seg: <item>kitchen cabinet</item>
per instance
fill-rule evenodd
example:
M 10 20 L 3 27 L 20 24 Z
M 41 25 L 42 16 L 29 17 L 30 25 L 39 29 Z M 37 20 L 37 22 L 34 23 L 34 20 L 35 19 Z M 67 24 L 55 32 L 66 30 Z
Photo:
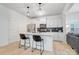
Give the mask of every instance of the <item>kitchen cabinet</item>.
M 53 32 L 54 38 L 54 40 L 63 41 L 64 41 L 64 33 L 62 32 L 55 32 L 54 34 Z
M 62 27 L 63 26 L 62 21 L 62 17 L 60 16 L 51 16 L 47 17 L 47 27 Z

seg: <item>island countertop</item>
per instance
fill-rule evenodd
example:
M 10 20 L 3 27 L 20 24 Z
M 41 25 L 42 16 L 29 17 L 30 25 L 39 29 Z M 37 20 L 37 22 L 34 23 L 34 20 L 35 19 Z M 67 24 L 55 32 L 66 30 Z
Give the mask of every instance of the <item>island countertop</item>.
M 43 35 L 52 36 L 56 34 L 63 34 L 63 32 L 38 32 L 34 33 L 30 32 L 26 32 L 25 34 L 32 35 Z
M 33 35 L 42 35 L 49 36 L 53 36 L 53 33 L 47 32 L 40 32 L 34 33 L 28 32 L 26 34 L 30 35 L 28 34 Z

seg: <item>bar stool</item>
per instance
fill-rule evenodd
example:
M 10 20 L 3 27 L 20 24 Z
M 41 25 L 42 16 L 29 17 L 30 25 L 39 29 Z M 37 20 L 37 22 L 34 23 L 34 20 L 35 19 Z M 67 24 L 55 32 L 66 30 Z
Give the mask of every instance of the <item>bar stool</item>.
M 27 45 L 25 44 L 29 44 L 29 48 L 30 46 L 30 41 L 29 37 L 26 37 L 25 34 L 20 34 L 20 36 L 19 47 L 20 48 L 23 46 L 24 46 L 24 48 L 25 50 Z M 21 44 L 21 40 L 24 40 L 24 45 L 22 45 Z M 28 39 L 28 43 L 27 41 Z
M 37 46 L 40 46 L 40 52 L 41 56 L 44 50 L 44 40 L 42 39 L 41 38 L 39 35 L 33 35 L 32 47 L 32 53 L 34 49 L 33 48 L 34 42 L 36 42 L 36 48 L 37 50 Z M 39 41 L 40 45 L 38 45 L 37 44 Z

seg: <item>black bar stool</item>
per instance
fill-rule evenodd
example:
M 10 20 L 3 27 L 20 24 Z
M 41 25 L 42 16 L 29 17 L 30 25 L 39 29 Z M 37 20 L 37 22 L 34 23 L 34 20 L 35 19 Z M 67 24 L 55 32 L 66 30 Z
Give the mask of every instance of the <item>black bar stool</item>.
M 36 48 L 37 50 L 37 46 L 40 46 L 40 52 L 41 56 L 44 50 L 44 40 L 42 39 L 41 38 L 39 35 L 33 35 L 32 47 L 32 53 L 34 49 L 33 47 L 34 43 L 35 40 L 36 43 Z M 37 44 L 39 41 L 40 43 L 40 45 L 38 45 Z
M 29 37 L 26 37 L 25 34 L 20 34 L 20 36 L 19 47 L 20 49 L 22 47 L 21 42 L 21 40 L 24 40 L 24 46 L 23 44 L 24 48 L 25 50 L 27 45 L 25 44 L 29 44 L 29 48 L 30 46 L 30 41 Z M 28 43 L 27 41 L 28 39 Z

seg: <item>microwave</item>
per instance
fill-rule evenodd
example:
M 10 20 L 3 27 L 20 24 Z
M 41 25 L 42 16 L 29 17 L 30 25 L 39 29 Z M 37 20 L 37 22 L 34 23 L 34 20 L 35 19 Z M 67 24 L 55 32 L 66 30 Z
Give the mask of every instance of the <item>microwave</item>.
M 46 28 L 46 24 L 40 24 L 40 28 Z

